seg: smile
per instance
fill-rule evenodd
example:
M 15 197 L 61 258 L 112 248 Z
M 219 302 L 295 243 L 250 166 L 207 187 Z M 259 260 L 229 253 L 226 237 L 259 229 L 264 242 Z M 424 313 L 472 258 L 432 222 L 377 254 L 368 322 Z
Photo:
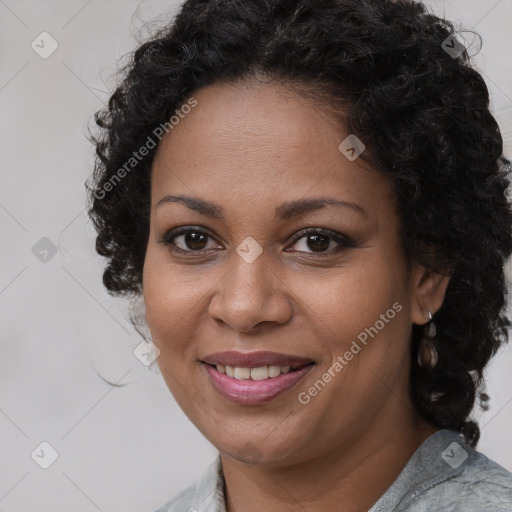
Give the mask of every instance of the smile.
M 315 363 L 308 359 L 282 354 L 267 352 L 244 353 L 234 352 L 224 352 L 205 357 L 202 362 L 211 383 L 217 392 L 226 399 L 239 404 L 253 405 L 268 402 L 297 385 L 311 370 Z

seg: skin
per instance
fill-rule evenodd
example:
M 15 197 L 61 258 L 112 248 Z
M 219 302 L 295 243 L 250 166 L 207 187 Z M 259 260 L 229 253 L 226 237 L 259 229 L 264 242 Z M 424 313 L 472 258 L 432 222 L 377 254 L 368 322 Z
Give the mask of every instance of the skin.
M 192 422 L 220 452 L 225 477 L 228 512 L 272 510 L 312 512 L 330 510 L 367 511 L 391 485 L 419 445 L 438 429 L 419 419 L 409 399 L 409 349 L 412 324 L 424 324 L 441 307 L 449 280 L 405 259 L 400 243 L 400 226 L 393 187 L 386 177 L 363 165 L 361 158 L 350 162 L 337 147 L 350 133 L 326 110 L 283 85 L 250 83 L 242 85 L 218 84 L 201 89 L 193 95 L 199 104 L 162 139 L 154 162 L 151 187 L 152 207 L 143 281 L 146 318 L 154 342 L 161 352 L 158 362 L 169 389 Z M 209 354 L 226 350 L 250 351 L 268 350 L 311 358 L 316 366 L 297 386 L 264 405 L 240 405 L 227 400 L 215 391 L 200 360 Z M 373 325 L 397 301 L 403 308 L 306 406 L 298 402 L 298 393 L 309 389 L 346 352 L 362 330 Z M 365 211 L 331 205 L 284 220 L 274 218 L 274 209 L 286 201 L 316 197 L 331 197 L 354 203 Z M 178 202 L 156 203 L 170 194 L 192 196 L 216 203 L 224 211 L 224 220 L 210 218 Z M 190 226 L 212 235 L 200 245 L 187 246 L 183 235 L 173 241 L 187 253 L 178 253 L 158 241 L 173 228 Z M 306 235 L 294 242 L 293 235 L 306 228 L 324 228 L 352 238 L 354 246 L 344 246 L 329 237 L 318 253 Z M 235 250 L 248 237 L 254 238 L 264 251 L 249 265 Z

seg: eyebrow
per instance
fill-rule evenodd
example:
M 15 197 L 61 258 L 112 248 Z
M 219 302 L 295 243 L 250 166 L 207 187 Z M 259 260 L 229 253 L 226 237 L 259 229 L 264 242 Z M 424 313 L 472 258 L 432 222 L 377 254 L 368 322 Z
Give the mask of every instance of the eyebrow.
M 328 205 L 349 208 L 367 217 L 367 212 L 358 204 L 338 199 L 327 197 L 315 197 L 296 200 L 284 203 L 275 208 L 274 214 L 277 219 L 282 220 L 286 220 L 313 211 L 321 209 Z M 167 195 L 157 202 L 155 209 L 164 204 L 177 202 L 183 204 L 192 210 L 215 219 L 223 220 L 223 208 L 216 204 L 199 198 L 181 195 Z

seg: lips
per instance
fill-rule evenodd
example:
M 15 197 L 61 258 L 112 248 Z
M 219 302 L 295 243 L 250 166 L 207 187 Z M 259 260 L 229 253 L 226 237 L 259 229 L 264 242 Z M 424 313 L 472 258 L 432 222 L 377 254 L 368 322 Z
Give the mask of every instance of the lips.
M 269 402 L 295 387 L 312 369 L 315 364 L 311 359 L 292 355 L 273 352 L 259 352 L 245 353 L 233 351 L 210 354 L 201 361 L 213 387 L 221 396 L 230 401 L 242 405 L 256 405 Z M 266 369 L 276 371 L 276 376 L 263 372 L 266 375 L 259 375 Z M 258 377 L 252 376 L 255 368 Z M 235 374 L 228 375 L 231 371 Z
M 263 351 L 248 353 L 233 351 L 226 351 L 212 354 L 203 358 L 202 362 L 214 366 L 219 365 L 235 367 L 254 368 L 265 366 L 290 366 L 293 370 L 314 362 L 312 359 L 292 355 L 273 352 Z

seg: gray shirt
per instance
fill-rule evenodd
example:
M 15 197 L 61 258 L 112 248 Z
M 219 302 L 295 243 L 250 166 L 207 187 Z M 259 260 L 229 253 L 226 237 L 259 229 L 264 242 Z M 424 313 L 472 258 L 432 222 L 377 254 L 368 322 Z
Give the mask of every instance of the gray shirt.
M 464 443 L 463 439 L 456 432 L 444 429 L 438 431 L 425 440 L 413 455 L 395 481 L 372 507 L 369 512 L 512 512 L 512 473 Z M 220 457 L 217 457 L 200 480 L 186 489 L 157 512 L 225 512 L 224 483 Z

